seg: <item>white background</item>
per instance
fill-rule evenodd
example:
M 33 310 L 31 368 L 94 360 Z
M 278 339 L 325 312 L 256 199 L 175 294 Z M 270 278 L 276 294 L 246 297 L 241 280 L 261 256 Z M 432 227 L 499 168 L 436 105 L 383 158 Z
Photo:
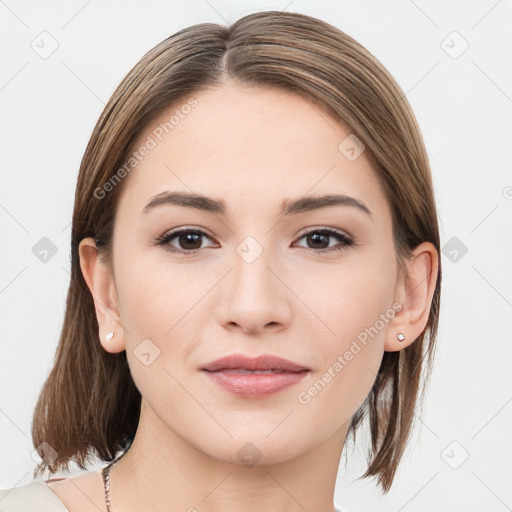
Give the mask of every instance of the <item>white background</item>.
M 84 1 L 52 2 L 1 0 L 0 5 L 0 49 L 1 166 L 0 215 L 2 234 L 0 277 L 0 489 L 28 483 L 32 477 L 30 428 L 33 409 L 41 386 L 50 370 L 61 327 L 70 268 L 70 225 L 77 173 L 82 155 L 102 108 L 122 78 L 149 49 L 181 28 L 201 22 L 232 23 L 241 16 L 261 10 L 284 10 L 313 15 L 338 27 L 367 47 L 390 71 L 407 94 L 423 133 L 432 167 L 441 224 L 442 246 L 456 236 L 468 250 L 454 262 L 443 253 L 444 278 L 437 358 L 422 418 L 404 457 L 391 492 L 382 498 L 373 482 L 355 480 L 365 470 L 363 452 L 355 452 L 346 469 L 340 465 L 335 500 L 349 511 L 474 511 L 499 512 L 511 509 L 512 415 L 511 329 L 512 297 L 512 165 L 512 5 L 510 1 L 328 1 L 277 3 L 192 0 L 185 2 Z M 44 60 L 30 46 L 45 30 L 59 43 L 56 51 Z M 45 264 L 34 255 L 31 248 L 44 236 L 57 246 L 57 253 Z M 458 58 L 452 58 L 465 44 L 455 31 L 470 45 Z

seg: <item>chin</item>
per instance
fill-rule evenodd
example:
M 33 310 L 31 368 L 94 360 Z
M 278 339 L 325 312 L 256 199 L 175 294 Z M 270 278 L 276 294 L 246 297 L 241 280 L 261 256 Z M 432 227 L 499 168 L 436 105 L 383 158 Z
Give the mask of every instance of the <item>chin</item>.
M 296 436 L 291 436 L 289 431 L 283 429 L 281 437 L 275 431 L 268 437 L 268 433 L 275 429 L 275 425 L 269 429 L 262 430 L 257 428 L 252 427 L 236 434 L 231 430 L 233 437 L 228 440 L 210 438 L 210 444 L 204 447 L 202 442 L 197 448 L 207 455 L 223 463 L 247 467 L 271 465 L 288 461 L 307 451 L 307 443 L 297 447 Z

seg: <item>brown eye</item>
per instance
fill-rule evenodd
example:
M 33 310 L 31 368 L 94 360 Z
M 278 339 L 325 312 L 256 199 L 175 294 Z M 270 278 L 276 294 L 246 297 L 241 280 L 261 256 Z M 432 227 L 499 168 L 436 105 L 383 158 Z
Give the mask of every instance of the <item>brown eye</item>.
M 353 240 L 344 234 L 332 229 L 316 229 L 318 230 L 311 231 L 303 235 L 299 240 L 306 239 L 307 248 L 315 250 L 319 252 L 329 252 L 333 250 L 342 250 L 354 244 Z M 330 246 L 330 239 L 336 238 L 339 242 L 338 245 Z
M 306 239 L 310 248 L 317 249 L 324 249 L 329 247 L 329 241 L 330 235 L 317 232 L 306 235 Z
M 197 252 L 202 248 L 202 243 L 205 238 L 209 240 L 210 238 L 207 234 L 200 230 L 182 229 L 181 230 L 175 231 L 163 235 L 156 241 L 157 245 L 160 245 L 170 252 L 176 253 L 189 254 Z M 175 241 L 173 246 L 170 241 Z
M 177 240 L 181 248 L 188 250 L 192 250 L 201 248 L 202 242 L 202 234 L 195 232 L 189 232 L 177 235 Z

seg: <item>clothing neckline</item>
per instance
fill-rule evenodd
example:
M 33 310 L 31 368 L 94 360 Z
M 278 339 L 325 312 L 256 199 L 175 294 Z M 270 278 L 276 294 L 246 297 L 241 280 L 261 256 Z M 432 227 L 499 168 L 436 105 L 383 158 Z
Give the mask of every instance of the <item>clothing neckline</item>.
M 56 494 L 51 488 L 48 484 L 48 482 L 58 481 L 61 480 L 66 480 L 65 476 L 60 478 L 52 478 L 47 480 L 39 481 L 35 480 L 30 483 L 44 483 L 49 492 L 53 493 L 52 494 L 56 499 L 62 506 L 63 507 L 61 512 L 69 512 L 69 510 Z M 336 512 L 344 512 L 344 509 L 335 504 L 335 506 Z
M 38 482 L 45 484 L 45 485 L 48 490 L 62 506 L 62 512 L 70 512 L 69 510 L 61 500 L 58 495 L 54 492 L 48 484 L 48 482 L 58 481 L 60 480 L 64 480 L 67 478 L 63 477 L 61 478 L 53 478 L 46 480 L 40 481 Z

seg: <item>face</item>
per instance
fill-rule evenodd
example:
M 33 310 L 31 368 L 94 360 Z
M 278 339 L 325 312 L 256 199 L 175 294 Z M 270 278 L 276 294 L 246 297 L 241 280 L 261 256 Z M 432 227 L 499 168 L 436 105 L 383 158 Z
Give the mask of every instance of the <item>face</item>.
M 364 151 L 354 161 L 352 152 L 338 149 L 350 132 L 322 111 L 299 96 L 281 90 L 228 83 L 194 95 L 194 108 L 184 109 L 169 134 L 160 128 L 180 106 L 173 106 L 144 133 L 134 146 L 135 150 L 151 139 L 156 143 L 138 163 L 124 181 L 115 221 L 113 262 L 115 291 L 129 365 L 135 382 L 142 395 L 145 418 L 156 429 L 166 429 L 204 453 L 225 462 L 240 463 L 238 452 L 248 441 L 259 449 L 262 464 L 283 461 L 315 448 L 342 429 L 370 391 L 382 358 L 399 278 L 392 236 L 392 217 L 373 165 Z M 234 353 L 252 358 L 266 353 L 290 360 L 308 371 L 281 379 L 290 385 L 266 394 L 261 390 L 277 376 L 244 376 L 242 381 L 217 371 L 218 380 L 202 368 L 217 359 Z M 205 196 L 221 203 L 194 201 L 195 207 L 163 201 L 144 209 L 156 197 L 175 192 Z M 322 208 L 306 208 L 305 198 L 324 195 L 348 196 L 343 202 L 321 201 Z M 248 391 L 249 379 L 259 379 L 259 391 Z M 232 389 L 217 384 L 222 377 Z M 300 199 L 292 210 L 282 209 Z

